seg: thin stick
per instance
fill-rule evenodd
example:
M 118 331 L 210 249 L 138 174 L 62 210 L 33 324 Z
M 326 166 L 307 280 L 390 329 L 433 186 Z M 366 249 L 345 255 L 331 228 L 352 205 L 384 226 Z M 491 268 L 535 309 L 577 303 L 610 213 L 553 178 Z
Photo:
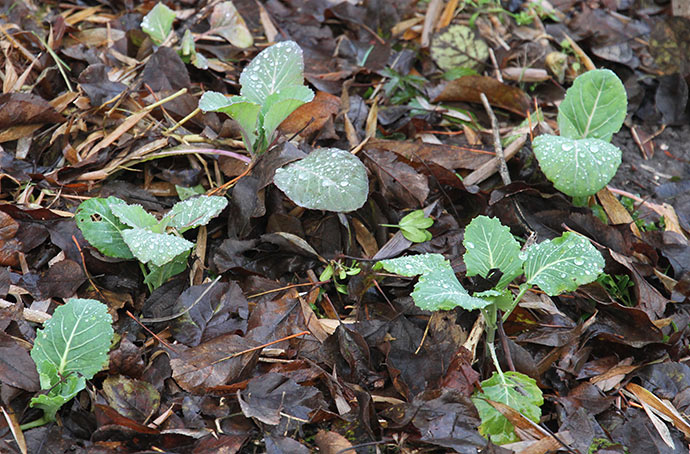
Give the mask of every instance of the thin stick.
M 165 346 L 174 352 L 179 354 L 180 353 L 171 346 L 171 345 L 166 342 L 156 334 L 144 325 L 128 310 L 127 309 L 126 314 L 131 318 L 138 324 L 146 331 L 150 334 L 163 345 Z
M 425 341 L 428 334 L 429 328 L 433 318 L 438 312 L 433 312 L 428 321 L 422 338 L 419 345 L 414 354 L 417 355 L 421 349 Z
M 96 285 L 87 269 L 83 252 L 75 236 L 72 234 L 72 239 L 76 246 L 79 252 L 82 262 L 83 269 L 86 276 L 89 282 L 93 287 L 100 297 L 105 301 L 107 300 Z
M 511 183 L 511 181 L 507 166 L 503 149 L 500 140 L 500 134 L 497 119 L 484 93 L 480 93 L 480 97 L 484 106 L 486 113 L 490 117 L 493 134 L 494 147 L 499 166 L 498 167 L 499 173 L 504 184 L 507 185 Z
M 290 289 L 298 287 L 307 286 L 316 286 L 328 283 L 331 281 L 318 281 L 316 282 L 312 282 L 296 284 L 292 284 L 274 289 L 254 294 L 247 296 L 247 299 L 249 299 L 261 296 L 272 293 Z
M 198 107 L 174 125 L 163 132 L 164 135 L 170 134 L 183 125 L 188 121 L 202 111 Z
M 238 356 L 258 350 L 262 349 L 269 346 L 283 341 L 288 340 L 311 333 L 308 331 L 302 331 L 302 332 L 285 337 L 268 343 L 235 353 L 226 357 L 220 359 L 210 364 L 214 365 L 223 361 L 234 358 Z

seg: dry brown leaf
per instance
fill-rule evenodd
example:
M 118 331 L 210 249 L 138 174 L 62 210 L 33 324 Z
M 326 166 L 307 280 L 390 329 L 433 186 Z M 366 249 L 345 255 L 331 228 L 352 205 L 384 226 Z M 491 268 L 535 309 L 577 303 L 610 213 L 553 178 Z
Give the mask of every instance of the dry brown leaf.
M 531 108 L 531 101 L 528 95 L 519 88 L 504 84 L 493 78 L 486 76 L 473 75 L 462 77 L 449 82 L 443 89 L 441 93 L 435 98 L 433 102 L 464 102 L 481 103 L 480 93 L 484 93 L 492 106 L 504 109 L 524 117 Z

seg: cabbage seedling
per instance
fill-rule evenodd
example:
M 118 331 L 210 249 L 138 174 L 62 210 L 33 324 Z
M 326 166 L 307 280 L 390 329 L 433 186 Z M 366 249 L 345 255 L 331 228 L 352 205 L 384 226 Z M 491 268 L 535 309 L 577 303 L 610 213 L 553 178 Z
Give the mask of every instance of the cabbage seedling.
M 85 388 L 86 383 L 108 363 L 108 353 L 113 337 L 112 319 L 107 310 L 107 306 L 93 299 L 69 299 L 65 305 L 56 308 L 51 319 L 45 322 L 44 329 L 38 330 L 31 354 L 39 375 L 41 388 L 47 391 L 31 399 L 30 406 L 42 409 L 44 413 L 42 417 L 21 426 L 22 430 L 40 426 L 54 420 L 58 410 Z
M 534 139 L 533 144 L 534 153 L 545 176 L 553 183 L 555 188 L 570 196 L 577 198 L 587 197 L 596 193 L 608 184 L 615 174 L 621 162 L 621 150 L 610 143 L 613 134 L 619 131 L 626 116 L 627 98 L 624 86 L 618 77 L 610 70 L 601 69 L 590 71 L 579 76 L 567 92 L 565 98 L 559 107 L 558 120 L 560 136 L 542 135 Z
M 473 399 L 483 421 L 479 431 L 496 443 L 506 443 L 518 440 L 512 426 L 505 417 L 483 400 L 487 398 L 511 406 L 537 423 L 540 415 L 539 405 L 543 402 L 539 389 L 530 378 L 516 372 L 502 373 L 495 354 L 493 343 L 497 325 L 506 319 L 527 291 L 535 286 L 551 296 L 575 290 L 581 285 L 593 282 L 603 270 L 604 259 L 587 239 L 577 233 L 566 232 L 558 238 L 531 245 L 523 251 L 506 226 L 497 219 L 479 215 L 467 226 L 463 243 L 466 249 L 464 260 L 469 277 L 478 275 L 486 279 L 497 269 L 502 274 L 492 289 L 470 294 L 457 279 L 449 262 L 441 254 L 423 254 L 380 261 L 376 266 L 402 276 L 420 276 L 411 295 L 417 307 L 427 310 L 449 310 L 459 306 L 467 310 L 481 309 L 487 324 L 487 347 L 498 372 L 482 383 L 483 392 L 475 394 Z M 524 282 L 519 285 L 515 296 L 507 289 L 508 285 L 523 274 Z M 503 319 L 498 319 L 499 310 L 504 313 Z
M 206 224 L 223 210 L 227 204 L 227 198 L 215 196 L 200 196 L 179 202 L 160 220 L 144 210 L 141 205 L 129 205 L 122 200 L 115 197 L 89 199 L 81 203 L 75 215 L 76 222 L 88 242 L 106 256 L 127 259 L 138 259 L 150 290 L 157 288 L 171 277 L 184 271 L 189 253 L 194 245 L 179 234 L 191 229 Z

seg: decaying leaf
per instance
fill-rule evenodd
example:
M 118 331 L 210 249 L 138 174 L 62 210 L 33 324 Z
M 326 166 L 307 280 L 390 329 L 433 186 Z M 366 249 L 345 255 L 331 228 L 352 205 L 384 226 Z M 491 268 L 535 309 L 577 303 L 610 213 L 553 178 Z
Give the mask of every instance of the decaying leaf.
M 475 31 L 468 27 L 463 25 L 451 25 L 443 31 L 434 36 L 431 47 L 431 53 L 432 57 L 438 66 L 444 71 L 449 71 L 460 67 L 477 69 L 475 68 L 481 68 L 488 57 L 488 47 L 481 37 L 478 36 Z

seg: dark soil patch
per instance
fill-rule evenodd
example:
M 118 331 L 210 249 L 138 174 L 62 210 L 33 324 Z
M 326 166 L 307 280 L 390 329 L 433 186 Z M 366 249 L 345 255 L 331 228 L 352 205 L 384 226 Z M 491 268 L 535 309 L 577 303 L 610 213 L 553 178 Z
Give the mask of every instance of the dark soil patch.
M 690 176 L 690 124 L 678 127 L 668 127 L 660 135 L 653 139 L 655 151 L 650 158 L 645 157 L 639 146 L 635 143 L 629 128 L 624 128 L 614 136 L 613 143 L 621 148 L 623 152 L 622 163 L 610 186 L 637 194 L 644 198 L 655 196 L 655 189 L 659 186 L 668 182 L 686 179 Z

